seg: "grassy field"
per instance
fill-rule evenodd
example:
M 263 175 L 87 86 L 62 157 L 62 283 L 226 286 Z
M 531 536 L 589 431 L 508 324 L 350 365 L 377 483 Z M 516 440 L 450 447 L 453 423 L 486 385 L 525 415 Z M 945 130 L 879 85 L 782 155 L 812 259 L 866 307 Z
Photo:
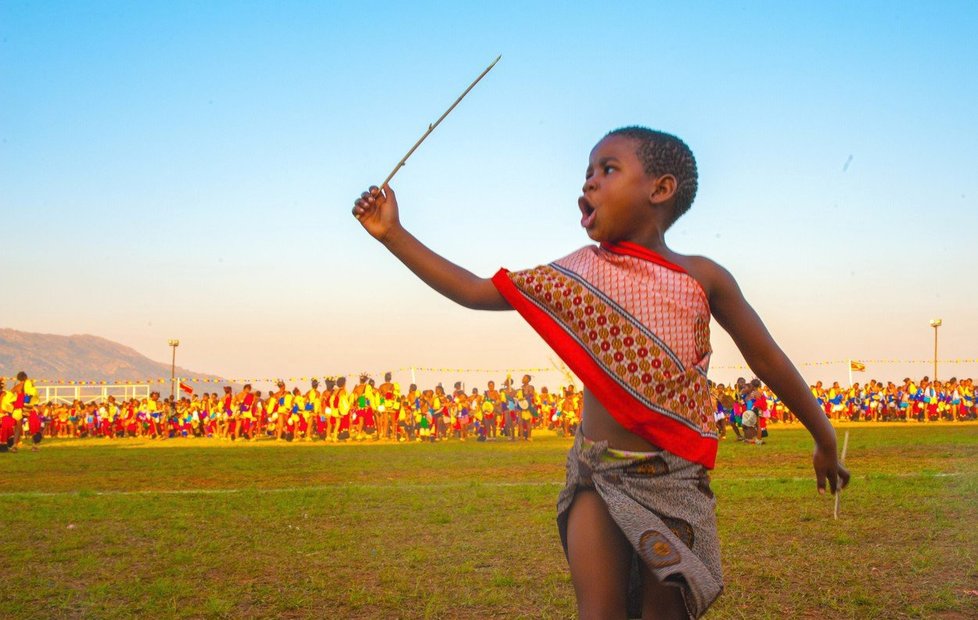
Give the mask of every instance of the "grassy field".
M 251 617 L 318 618 L 564 618 L 574 616 L 573 593 L 553 519 L 569 440 L 543 434 L 532 443 L 448 443 L 417 445 L 230 444 L 209 440 L 146 441 L 68 440 L 45 442 L 41 451 L 0 455 L 0 518 L 5 546 L 0 558 L 0 609 L 5 618 Z M 881 425 L 851 424 L 848 461 L 854 480 L 843 496 L 841 519 L 832 520 L 833 499 L 816 495 L 809 462 L 811 442 L 802 428 L 774 428 L 768 445 L 752 446 L 724 440 L 714 475 L 726 588 L 708 618 L 978 618 L 978 425 Z

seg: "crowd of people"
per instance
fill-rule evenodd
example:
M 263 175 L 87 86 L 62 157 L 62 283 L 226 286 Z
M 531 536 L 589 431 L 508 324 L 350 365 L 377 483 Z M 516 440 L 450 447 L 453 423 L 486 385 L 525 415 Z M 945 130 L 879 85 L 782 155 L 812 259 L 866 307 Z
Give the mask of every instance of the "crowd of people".
M 278 382 L 275 391 L 265 394 L 245 384 L 239 392 L 226 385 L 221 393 L 194 394 L 177 399 L 163 398 L 155 391 L 148 398 L 65 403 L 38 402 L 36 389 L 25 372 L 19 372 L 16 384 L 8 391 L 0 378 L 0 451 L 16 451 L 27 436 L 34 451 L 44 438 L 96 437 L 113 438 L 136 437 L 162 439 L 185 437 L 214 437 L 231 441 L 268 439 L 334 442 L 357 441 L 532 440 L 535 431 L 546 430 L 570 437 L 576 432 L 582 405 L 581 392 L 572 385 L 537 389 L 527 374 L 518 386 L 509 376 L 498 385 L 490 380 L 485 389 L 465 390 L 459 381 L 447 392 L 440 383 L 430 390 L 411 384 L 406 391 L 387 374 L 381 383 L 363 374 L 356 385 L 349 385 L 345 377 L 312 380 L 308 390 Z M 919 382 L 908 378 L 899 384 L 876 381 L 844 387 L 837 382 L 826 388 L 821 381 L 810 387 L 829 419 L 860 421 L 961 421 L 978 419 L 973 379 L 933 381 L 924 376 Z M 763 444 L 770 423 L 793 423 L 794 416 L 761 381 L 740 379 L 731 385 L 711 384 L 719 437 L 726 438 L 729 430 L 744 443 Z
M 537 390 L 528 374 L 518 386 L 508 376 L 499 387 L 491 380 L 483 391 L 476 388 L 467 393 L 458 381 L 449 392 L 440 383 L 432 389 L 420 389 L 413 383 L 405 391 L 386 374 L 381 384 L 363 374 L 356 385 L 349 386 L 345 377 L 312 380 L 308 389 L 290 388 L 281 380 L 274 391 L 264 395 L 247 384 L 236 394 L 231 386 L 225 386 L 222 393 L 197 394 L 172 400 L 152 391 L 148 398 L 119 401 L 111 395 L 105 402 L 41 403 L 23 403 L 23 382 L 19 382 L 1 407 L 13 426 L 25 419 L 25 412 L 41 422 L 40 437 L 138 437 L 166 439 L 180 437 L 215 437 L 230 440 L 317 440 L 328 442 L 378 440 L 405 441 L 439 441 L 450 439 L 485 441 L 500 439 L 531 441 L 535 430 L 542 428 L 573 436 L 580 418 L 581 394 L 571 385 L 552 392 L 545 386 Z M 20 435 L 0 436 L 1 440 L 16 449 Z
M 970 378 L 959 380 L 955 377 L 945 382 L 933 381 L 926 376 L 917 381 L 905 377 L 901 384 L 871 380 L 866 384 L 854 383 L 848 387 L 842 387 L 837 381 L 827 388 L 820 380 L 810 389 L 828 418 L 840 421 L 878 421 L 882 422 L 935 421 L 965 421 L 978 419 L 974 381 Z M 757 443 L 763 441 L 768 422 L 793 422 L 794 416 L 772 392 L 758 380 L 748 381 L 739 378 L 735 384 L 714 386 L 714 397 L 717 409 L 716 417 L 720 436 L 725 436 L 728 424 L 740 439 Z

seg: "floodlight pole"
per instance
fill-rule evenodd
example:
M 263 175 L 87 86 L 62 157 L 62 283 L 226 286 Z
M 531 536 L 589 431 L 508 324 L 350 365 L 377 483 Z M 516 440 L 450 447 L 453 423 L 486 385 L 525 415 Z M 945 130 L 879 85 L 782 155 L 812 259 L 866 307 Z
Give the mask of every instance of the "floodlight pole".
M 934 330 L 934 351 L 933 364 L 934 368 L 933 373 L 933 381 L 938 382 L 938 329 L 942 324 L 942 319 L 938 318 L 939 319 L 931 319 L 930 324 Z
M 180 341 L 176 339 L 169 339 L 168 344 L 172 349 L 171 374 L 171 414 L 175 409 L 175 391 L 176 387 L 175 380 L 175 358 L 176 350 L 180 343 Z

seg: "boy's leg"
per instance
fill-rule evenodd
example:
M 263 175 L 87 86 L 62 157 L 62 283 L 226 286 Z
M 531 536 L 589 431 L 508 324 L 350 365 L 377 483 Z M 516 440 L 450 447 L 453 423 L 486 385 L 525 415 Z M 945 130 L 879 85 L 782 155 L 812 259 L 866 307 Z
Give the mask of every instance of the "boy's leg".
M 627 614 L 627 594 L 632 550 L 629 543 L 613 519 L 600 496 L 594 490 L 578 490 L 569 511 L 567 527 L 567 556 L 577 601 L 578 615 L 582 620 L 590 619 L 625 618 Z
M 652 572 L 643 562 L 639 562 L 642 582 L 642 620 L 685 620 L 688 616 L 680 589 L 676 587 L 664 585 L 656 579 Z

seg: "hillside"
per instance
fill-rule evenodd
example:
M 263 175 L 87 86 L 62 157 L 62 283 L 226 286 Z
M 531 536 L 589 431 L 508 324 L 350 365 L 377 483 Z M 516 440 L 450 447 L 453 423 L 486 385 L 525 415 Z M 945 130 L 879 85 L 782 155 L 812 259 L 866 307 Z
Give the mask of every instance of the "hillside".
M 12 377 L 19 371 L 23 370 L 40 382 L 66 380 L 107 381 L 144 380 L 150 378 L 169 378 L 171 371 L 170 364 L 153 361 L 129 347 L 93 335 L 78 335 L 66 336 L 25 332 L 9 329 L 0 328 L 0 376 Z M 176 367 L 176 375 L 185 377 L 216 378 L 216 376 Z

